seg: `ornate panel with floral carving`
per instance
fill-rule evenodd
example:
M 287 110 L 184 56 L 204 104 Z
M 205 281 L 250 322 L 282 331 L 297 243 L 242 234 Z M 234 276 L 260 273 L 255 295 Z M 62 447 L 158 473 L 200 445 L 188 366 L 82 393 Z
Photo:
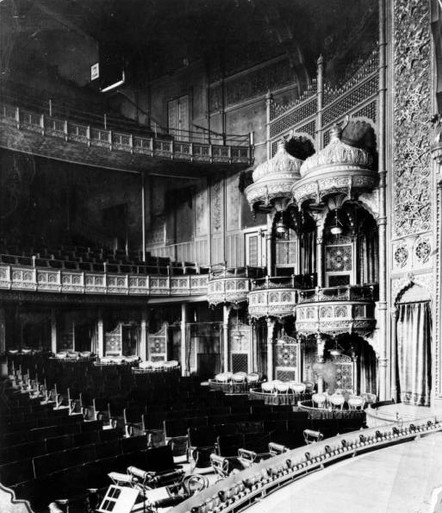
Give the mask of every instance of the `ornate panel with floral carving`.
M 393 190 L 394 216 L 393 229 L 396 237 L 426 231 L 431 228 L 431 188 L 430 165 L 430 127 L 429 120 L 432 114 L 431 95 L 431 33 L 430 2 L 426 0 L 396 0 L 394 7 L 394 57 L 394 130 L 393 141 L 394 161 Z

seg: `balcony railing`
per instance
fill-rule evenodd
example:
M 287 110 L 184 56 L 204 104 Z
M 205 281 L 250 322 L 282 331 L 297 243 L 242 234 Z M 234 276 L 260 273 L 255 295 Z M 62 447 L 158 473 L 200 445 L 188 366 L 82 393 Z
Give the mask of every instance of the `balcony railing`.
M 0 265 L 0 290 L 29 291 L 76 294 L 99 294 L 139 296 L 206 296 L 208 283 L 208 275 L 194 275 L 174 277 L 168 276 L 136 275 L 69 271 L 65 270 L 51 270 L 14 266 Z
M 172 134 L 160 134 L 146 130 L 146 135 L 137 132 L 131 133 L 93 126 L 50 116 L 40 111 L 34 111 L 30 109 L 7 103 L 3 103 L 0 113 L 2 122 L 18 129 L 36 133 L 41 135 L 79 143 L 92 147 L 102 147 L 110 150 L 155 157 L 186 161 L 212 162 L 234 164 L 234 163 L 251 164 L 253 157 L 253 148 L 250 135 L 224 135 L 221 140 L 197 132 L 179 131 L 176 138 L 180 137 L 185 140 L 176 140 Z
M 334 301 L 355 301 L 366 300 L 371 301 L 375 300 L 375 292 L 376 286 L 372 285 L 354 286 L 350 285 L 348 286 L 344 286 L 324 288 L 317 288 L 309 290 L 303 290 L 299 292 L 298 304 L 307 303 L 323 302 Z
M 306 335 L 314 334 L 319 332 L 334 335 L 345 333 L 357 333 L 364 337 L 372 332 L 376 323 L 374 303 L 375 297 L 375 286 L 348 286 L 344 287 L 338 287 L 300 291 L 296 308 L 296 328 L 298 333 Z

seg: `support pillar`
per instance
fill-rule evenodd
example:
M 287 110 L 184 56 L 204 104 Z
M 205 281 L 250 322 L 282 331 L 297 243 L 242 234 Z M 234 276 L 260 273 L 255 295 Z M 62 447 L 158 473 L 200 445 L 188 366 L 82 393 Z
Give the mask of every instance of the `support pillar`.
M 274 378 L 274 344 L 273 335 L 276 322 L 273 318 L 267 318 L 267 377 L 268 381 L 273 380 Z
M 317 340 L 317 362 L 321 364 L 325 363 L 324 362 L 324 359 L 325 341 L 320 333 L 316 334 Z M 323 393 L 324 391 L 324 384 L 323 375 L 321 371 L 318 375 L 318 379 L 317 384 L 318 393 Z
M 394 401 L 398 401 L 397 390 L 397 331 L 396 333 L 397 325 L 397 315 L 398 313 L 396 308 L 391 309 L 391 324 L 392 328 L 391 335 L 391 353 L 390 357 L 391 361 L 391 397 Z
M 51 311 L 51 351 L 53 354 L 57 353 L 57 323 L 56 312 L 54 308 L 52 308 Z
M 379 91 L 378 114 L 379 119 L 378 140 L 379 194 L 379 217 L 378 221 L 379 247 L 379 300 L 377 304 L 377 322 L 379 330 L 379 339 L 381 343 L 379 363 L 379 396 L 380 400 L 386 400 L 391 389 L 391 375 L 389 371 L 389 359 L 391 355 L 391 336 L 388 332 L 387 317 L 387 254 L 387 220 L 386 169 L 387 139 L 386 126 L 386 68 L 387 62 L 386 57 L 386 0 L 379 0 Z
M 104 357 L 104 325 L 103 314 L 102 309 L 98 309 L 98 317 L 97 324 L 98 330 L 97 344 L 98 342 L 97 353 L 98 357 L 100 358 Z
M 0 355 L 5 353 L 6 351 L 6 321 L 5 310 L 4 308 L 0 308 Z
M 147 310 L 143 309 L 141 313 L 141 326 L 140 335 L 139 352 L 139 356 L 143 361 L 147 361 L 147 344 L 148 338 L 147 340 L 148 326 L 148 314 Z
M 188 375 L 188 372 L 186 358 L 186 326 L 187 322 L 188 306 L 186 303 L 182 303 L 181 308 L 181 348 L 180 352 L 181 356 L 181 375 L 184 376 Z
M 324 285 L 323 270 L 323 248 L 322 246 L 323 240 L 318 233 L 316 241 L 316 260 L 317 282 L 317 286 L 319 287 L 323 287 Z
M 267 216 L 267 228 L 266 239 L 267 245 L 266 252 L 267 272 L 267 276 L 272 276 L 273 272 L 273 266 L 272 243 L 272 233 L 273 219 L 273 215 L 269 214 Z
M 223 372 L 228 372 L 229 368 L 229 318 L 231 309 L 231 305 L 225 305 L 224 303 L 223 308 Z

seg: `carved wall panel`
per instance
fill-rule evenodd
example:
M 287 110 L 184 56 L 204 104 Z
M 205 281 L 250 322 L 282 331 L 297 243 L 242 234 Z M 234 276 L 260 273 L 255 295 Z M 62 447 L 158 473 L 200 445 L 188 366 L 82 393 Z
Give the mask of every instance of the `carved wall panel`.
M 196 228 L 195 233 L 197 237 L 207 235 L 208 231 L 208 223 L 209 223 L 207 206 L 208 202 L 208 196 L 207 189 L 205 186 L 200 190 L 198 191 L 195 197 L 195 218 Z
M 212 184 L 211 191 L 211 233 L 213 234 L 222 233 L 223 215 L 223 180 L 219 179 Z
M 431 203 L 430 154 L 430 118 L 432 113 L 431 98 L 431 63 L 430 2 L 426 0 L 396 0 L 394 7 L 394 44 L 393 50 L 394 82 L 394 134 L 393 157 L 394 161 L 393 178 L 393 210 L 394 214 L 393 231 L 395 236 L 399 236 L 428 231 L 431 227 L 432 208 Z

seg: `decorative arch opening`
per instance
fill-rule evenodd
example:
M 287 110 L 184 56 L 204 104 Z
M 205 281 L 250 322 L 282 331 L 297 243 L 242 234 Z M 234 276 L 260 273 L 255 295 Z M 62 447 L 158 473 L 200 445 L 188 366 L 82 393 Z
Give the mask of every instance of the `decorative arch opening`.
M 379 264 L 378 245 L 378 229 L 375 218 L 357 202 L 346 201 L 341 205 L 337 204 L 328 214 L 325 222 L 324 235 L 325 265 L 325 272 L 326 286 L 359 285 L 369 284 L 374 286 L 378 281 L 378 268 Z
M 400 401 L 406 404 L 421 406 L 429 406 L 431 393 L 432 324 L 431 301 L 429 293 L 424 287 L 411 283 L 398 294 L 397 304 L 395 352 L 396 356 L 396 384 Z

